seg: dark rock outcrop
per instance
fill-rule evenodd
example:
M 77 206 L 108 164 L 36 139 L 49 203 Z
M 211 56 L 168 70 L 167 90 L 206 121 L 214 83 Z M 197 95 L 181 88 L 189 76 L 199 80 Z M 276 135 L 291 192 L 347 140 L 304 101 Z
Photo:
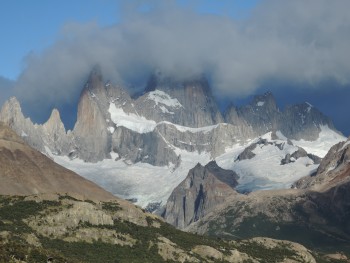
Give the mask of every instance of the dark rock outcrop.
M 238 176 L 232 171 L 223 169 L 218 166 L 214 160 L 205 166 L 198 164 L 192 169 L 190 170 L 186 179 L 175 188 L 167 202 L 165 211 L 163 215 L 166 221 L 181 229 L 198 220 L 204 216 L 218 205 L 224 203 L 227 196 L 237 193 L 234 188 L 237 184 Z

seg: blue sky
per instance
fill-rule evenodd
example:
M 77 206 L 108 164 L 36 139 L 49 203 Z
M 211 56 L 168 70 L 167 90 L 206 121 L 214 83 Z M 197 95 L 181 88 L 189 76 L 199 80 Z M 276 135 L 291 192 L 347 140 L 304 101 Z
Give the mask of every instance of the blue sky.
M 107 79 L 138 88 L 153 70 L 159 68 L 167 74 L 183 78 L 205 73 L 210 80 L 215 95 L 238 104 L 254 94 L 270 90 L 274 93 L 281 108 L 288 104 L 308 101 L 334 120 L 336 126 L 346 135 L 350 135 L 350 119 L 344 116 L 348 109 L 347 100 L 350 96 L 350 54 L 348 50 L 350 43 L 350 1 L 342 0 L 297 0 L 291 1 L 265 0 L 90 0 L 2 0 L 0 4 L 0 30 L 2 34 L 0 44 L 0 105 L 12 94 L 19 98 L 27 115 L 40 123 L 48 117 L 52 108 L 57 106 L 63 113 L 63 118 L 68 126 L 72 125 L 74 118 L 69 119 L 75 109 L 79 94 L 89 72 L 94 64 L 100 64 Z
M 25 0 L 2 0 L 0 11 L 0 32 L 2 32 L 2 39 L 0 45 L 0 75 L 15 80 L 23 69 L 23 59 L 31 52 L 40 52 L 54 43 L 58 36 L 63 25 L 68 22 L 83 22 L 96 21 L 102 26 L 111 25 L 118 22 L 119 16 L 119 1 L 107 0 L 34 0 L 29 1 Z

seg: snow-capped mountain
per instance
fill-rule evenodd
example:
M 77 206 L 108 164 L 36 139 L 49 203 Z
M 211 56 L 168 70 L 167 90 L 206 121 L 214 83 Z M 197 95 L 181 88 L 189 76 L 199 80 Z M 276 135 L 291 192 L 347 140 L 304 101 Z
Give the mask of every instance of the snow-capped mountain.
M 237 188 L 240 192 L 260 189 L 287 188 L 300 177 L 313 173 L 318 165 L 317 157 L 323 157 L 332 145 L 345 139 L 334 127 L 331 121 L 308 103 L 289 107 L 283 111 L 279 110 L 271 93 L 256 96 L 249 105 L 238 108 L 231 106 L 225 113 L 225 123 L 206 80 L 202 78 L 186 81 L 179 81 L 157 74 L 153 75 L 142 95 L 132 98 L 124 88 L 105 81 L 97 66 L 91 73 L 83 89 L 79 100 L 77 121 L 72 131 L 66 131 L 60 119 L 58 110 L 54 110 L 49 120 L 43 125 L 33 124 L 30 119 L 23 116 L 18 102 L 14 97 L 5 103 L 0 113 L 0 120 L 8 124 L 32 146 L 50 156 L 56 161 L 104 187 L 109 191 L 124 198 L 132 199 L 144 207 L 151 203 L 165 203 L 172 191 L 186 176 L 189 170 L 199 163 L 205 165 L 215 158 L 219 166 L 235 171 L 240 177 Z
M 336 130 L 331 120 L 310 104 L 306 102 L 301 104 L 287 106 L 283 111 L 279 109 L 272 93 L 268 92 L 264 94 L 255 96 L 251 102 L 247 105 L 237 108 L 232 105 L 228 108 L 225 114 L 225 119 L 227 123 L 239 123 L 243 125 L 247 124 L 252 127 L 257 136 L 262 135 L 270 131 L 281 131 L 287 138 L 298 140 L 302 139 L 310 141 L 314 141 L 318 138 L 321 131 L 321 127 L 326 126 L 333 130 Z
M 200 127 L 209 126 L 224 122 L 221 113 L 209 87 L 207 80 L 203 77 L 187 81 L 178 81 L 159 73 L 152 75 L 145 90 L 144 94 L 137 99 L 135 104 L 137 109 L 145 118 L 153 120 L 157 122 L 166 121 L 188 127 Z

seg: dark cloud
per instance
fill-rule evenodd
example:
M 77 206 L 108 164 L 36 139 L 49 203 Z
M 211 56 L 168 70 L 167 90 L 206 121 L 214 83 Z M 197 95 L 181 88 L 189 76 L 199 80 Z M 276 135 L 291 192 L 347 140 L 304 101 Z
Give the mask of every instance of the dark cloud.
M 26 58 L 27 66 L 18 80 L 16 87 L 16 93 L 22 101 L 40 103 L 41 110 L 46 106 L 75 102 L 85 79 L 93 65 L 99 64 L 105 76 L 115 82 L 128 83 L 145 78 L 153 70 L 160 69 L 166 74 L 179 78 L 186 78 L 203 73 L 207 74 L 211 81 L 215 93 L 220 96 L 243 97 L 253 93 L 259 88 L 276 79 L 292 83 L 299 89 L 317 90 L 323 82 L 329 79 L 345 87 L 350 83 L 350 54 L 348 50 L 350 43 L 350 1 L 344 0 L 297 0 L 291 1 L 268 0 L 260 2 L 249 19 L 237 21 L 227 16 L 200 14 L 194 12 L 196 1 L 189 7 L 176 5 L 176 1 L 152 1 L 144 8 L 145 1 L 134 1 L 132 5 L 125 4 L 122 20 L 118 25 L 100 28 L 96 23 L 80 24 L 69 23 L 62 29 L 58 42 L 41 54 L 32 54 Z

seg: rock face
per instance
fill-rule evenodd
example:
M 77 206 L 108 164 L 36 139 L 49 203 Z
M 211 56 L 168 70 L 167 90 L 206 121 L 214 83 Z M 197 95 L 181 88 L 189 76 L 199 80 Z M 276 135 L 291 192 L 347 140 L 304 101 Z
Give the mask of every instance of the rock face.
M 232 105 L 229 107 L 225 114 L 225 120 L 229 123 L 239 123 L 241 127 L 246 125 L 250 126 L 257 136 L 264 134 L 270 131 L 280 131 L 288 138 L 298 140 L 302 139 L 310 141 L 316 140 L 321 130 L 320 126 L 327 126 L 332 129 L 335 130 L 334 126 L 331 120 L 310 104 L 306 102 L 301 104 L 287 106 L 284 111 L 280 111 L 271 92 L 268 92 L 262 95 L 255 96 L 250 104 L 237 108 Z
M 108 99 L 100 70 L 96 67 L 91 73 L 83 91 L 82 91 L 79 102 L 78 109 L 77 121 L 74 127 L 73 133 L 75 138 L 76 150 L 75 154 L 80 158 L 86 161 L 90 161 L 95 162 L 103 159 L 109 156 L 110 148 L 110 135 L 108 132 L 106 119 L 108 119 L 107 113 Z
M 148 163 L 159 166 L 164 166 L 169 165 L 169 163 L 175 164 L 180 160 L 177 155 L 164 139 L 157 129 L 153 132 L 145 133 L 138 133 L 128 129 L 124 127 L 118 127 L 114 132 L 112 137 L 113 141 L 113 151 L 117 153 L 121 156 L 129 160 L 133 163 L 139 162 L 143 162 Z
M 65 128 L 61 120 L 60 115 L 57 109 L 53 109 L 50 117 L 47 122 L 42 125 L 41 128 L 43 136 L 44 144 L 54 153 L 58 155 L 66 155 L 71 148 L 72 136 L 71 131 L 66 132 Z
M 278 125 L 278 129 L 288 138 L 298 140 L 302 139 L 310 141 L 317 139 L 320 131 L 320 126 L 327 126 L 332 129 L 335 130 L 334 126 L 331 120 L 310 104 L 308 103 L 299 104 L 290 106 L 285 109 L 281 117 Z
M 178 228 L 183 229 L 193 222 L 197 221 L 216 206 L 223 203 L 228 195 L 235 194 L 234 188 L 237 184 L 238 176 L 233 171 L 221 169 L 214 160 L 205 166 L 198 164 L 194 168 L 190 170 L 187 177 L 179 186 L 175 188 L 168 200 L 164 214 L 165 220 Z
M 88 197 L 95 200 L 110 200 L 115 198 L 113 195 L 99 187 L 93 183 L 85 179 L 65 168 L 60 166 L 41 153 L 31 148 L 13 131 L 6 125 L 0 123 L 0 175 L 1 181 L 0 190 L 0 194 L 5 195 L 26 195 L 48 193 L 56 193 L 76 195 L 83 199 Z
M 280 112 L 276 104 L 276 102 L 271 92 L 269 92 L 262 95 L 255 96 L 250 104 L 237 109 L 238 117 L 242 119 L 249 124 L 258 135 L 261 135 L 273 130 L 277 130 L 278 123 Z M 229 121 L 229 119 L 225 118 Z
M 157 121 L 155 122 L 167 121 L 184 126 L 191 127 L 200 127 L 213 125 L 224 122 L 219 109 L 210 90 L 208 82 L 203 78 L 199 78 L 194 80 L 184 81 L 177 81 L 169 77 L 162 76 L 161 72 L 152 76 L 149 81 L 144 94 L 136 100 L 136 108 L 144 117 Z

